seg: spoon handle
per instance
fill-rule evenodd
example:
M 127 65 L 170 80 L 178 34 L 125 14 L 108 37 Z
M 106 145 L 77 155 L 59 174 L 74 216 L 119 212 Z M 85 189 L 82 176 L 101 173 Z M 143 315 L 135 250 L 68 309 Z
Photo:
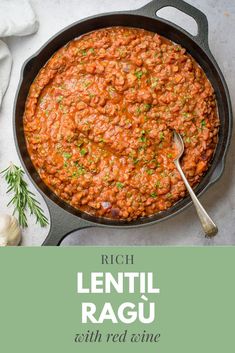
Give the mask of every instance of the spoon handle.
M 198 199 L 184 174 L 180 164 L 179 160 L 175 160 L 175 164 L 181 176 L 190 195 L 192 199 L 192 201 L 196 209 L 197 213 L 202 225 L 206 237 L 212 237 L 216 235 L 218 231 L 217 227 L 208 214 Z

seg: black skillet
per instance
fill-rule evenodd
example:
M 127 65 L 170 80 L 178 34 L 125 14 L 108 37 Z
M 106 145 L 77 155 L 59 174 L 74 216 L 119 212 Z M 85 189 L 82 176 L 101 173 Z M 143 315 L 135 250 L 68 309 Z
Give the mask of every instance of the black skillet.
M 42 67 L 55 52 L 71 40 L 85 33 L 101 28 L 113 26 L 125 26 L 141 28 L 157 33 L 183 46 L 195 59 L 206 73 L 215 90 L 218 105 L 220 124 L 219 141 L 210 168 L 198 186 L 195 190 L 197 195 L 202 194 L 206 189 L 221 177 L 224 167 L 225 159 L 231 136 L 232 124 L 232 109 L 228 89 L 223 76 L 217 64 L 210 51 L 208 44 L 208 22 L 206 16 L 200 11 L 182 0 L 154 0 L 138 10 L 102 14 L 79 21 L 64 29 L 54 36 L 34 55 L 26 61 L 23 67 L 14 105 L 14 127 L 15 141 L 21 161 L 33 183 L 42 194 L 49 209 L 51 220 L 50 231 L 43 245 L 59 245 L 64 237 L 76 230 L 93 226 L 131 228 L 157 223 L 177 214 L 191 204 L 190 198 L 186 197 L 167 210 L 149 217 L 145 217 L 131 222 L 94 217 L 72 207 L 59 198 L 43 183 L 33 165 L 27 150 L 23 126 L 23 116 L 27 95 L 31 84 Z M 178 9 L 194 18 L 198 26 L 198 34 L 193 36 L 178 26 L 157 16 L 156 12 L 167 5 Z

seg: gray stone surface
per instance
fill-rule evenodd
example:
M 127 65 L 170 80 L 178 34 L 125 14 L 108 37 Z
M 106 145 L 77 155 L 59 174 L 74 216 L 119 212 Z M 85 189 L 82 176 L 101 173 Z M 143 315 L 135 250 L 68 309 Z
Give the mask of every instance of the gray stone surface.
M 209 189 L 200 199 L 219 227 L 219 233 L 213 240 L 204 239 L 197 217 L 193 208 L 189 208 L 174 218 L 158 224 L 139 229 L 121 230 L 96 228 L 84 230 L 73 234 L 66 238 L 62 245 L 118 245 L 122 246 L 131 245 L 219 245 L 235 245 L 235 187 L 234 178 L 235 166 L 234 133 L 227 160 L 225 172 L 221 180 Z M 143 0 L 101 0 L 88 0 L 84 1 L 72 0 L 31 0 L 32 4 L 38 16 L 40 23 L 40 28 L 37 34 L 23 38 L 9 38 L 7 42 L 13 55 L 14 62 L 10 84 L 0 112 L 0 169 L 5 168 L 10 161 L 19 163 L 13 139 L 12 116 L 13 102 L 21 68 L 23 62 L 41 46 L 48 38 L 67 25 L 79 19 L 103 12 L 132 9 L 140 7 L 149 1 Z M 235 32 L 235 0 L 188 0 L 188 2 L 202 10 L 207 15 L 209 23 L 209 42 L 211 50 L 214 55 L 224 74 L 230 90 L 234 111 L 235 93 L 235 44 L 234 40 Z M 23 232 L 23 245 L 30 246 L 39 246 L 48 233 L 48 228 L 42 229 L 34 224 L 34 220 L 30 219 L 29 228 Z M 180 24 L 189 31 L 195 30 L 195 25 L 192 21 L 185 19 L 183 15 L 179 15 L 168 9 L 164 9 L 163 13 L 167 18 Z M 6 206 L 8 199 L 5 193 L 5 185 L 1 180 L 0 187 L 0 212 L 9 212 Z M 43 206 L 45 213 L 49 213 L 42 198 L 32 186 Z

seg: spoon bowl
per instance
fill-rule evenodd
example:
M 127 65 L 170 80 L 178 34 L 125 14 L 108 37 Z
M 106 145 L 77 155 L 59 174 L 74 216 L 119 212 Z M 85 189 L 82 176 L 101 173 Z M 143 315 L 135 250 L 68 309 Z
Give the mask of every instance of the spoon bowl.
M 180 163 L 180 159 L 183 155 L 184 151 L 184 143 L 182 138 L 180 134 L 175 131 L 173 132 L 174 136 L 174 142 L 178 151 L 178 153 L 175 159 L 174 158 L 174 163 L 183 180 L 195 207 L 203 229 L 206 237 L 212 237 L 216 235 L 218 231 L 217 227 L 208 214 L 198 199 L 190 185 L 181 167 Z
M 178 155 L 176 156 L 174 160 L 180 159 L 182 156 L 184 152 L 184 143 L 182 138 L 180 134 L 175 131 L 173 132 L 174 142 L 176 146 L 178 151 Z

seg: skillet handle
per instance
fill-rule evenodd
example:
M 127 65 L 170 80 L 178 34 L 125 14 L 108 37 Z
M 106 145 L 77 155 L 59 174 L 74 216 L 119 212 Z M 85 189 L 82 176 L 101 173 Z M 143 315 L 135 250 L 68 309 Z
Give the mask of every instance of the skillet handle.
M 204 13 L 199 10 L 198 9 L 182 0 L 154 0 L 137 10 L 137 13 L 153 18 L 157 18 L 156 17 L 162 21 L 167 21 L 157 16 L 156 12 L 161 9 L 168 6 L 173 7 L 179 10 L 193 18 L 196 22 L 198 27 L 198 32 L 196 36 L 193 35 L 187 32 L 187 36 L 188 35 L 201 46 L 206 50 L 209 51 L 208 38 L 208 22 L 207 18 Z
M 94 224 L 90 222 L 83 220 L 80 218 L 71 214 L 64 210 L 60 207 L 55 204 L 49 199 L 46 197 L 44 197 L 46 203 L 48 207 L 50 216 L 50 229 L 48 234 L 45 240 L 41 246 L 59 246 L 64 238 L 71 233 L 77 230 L 94 226 Z

